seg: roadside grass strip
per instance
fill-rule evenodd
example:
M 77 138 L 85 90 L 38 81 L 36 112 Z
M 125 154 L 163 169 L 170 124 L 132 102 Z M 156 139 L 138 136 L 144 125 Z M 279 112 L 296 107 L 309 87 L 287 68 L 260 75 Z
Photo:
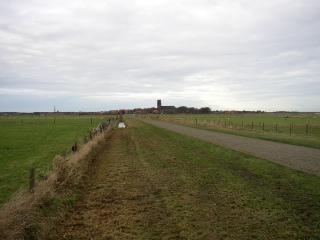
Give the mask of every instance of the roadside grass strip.
M 222 239 L 320 239 L 320 178 L 281 166 L 271 162 L 185 136 L 171 132 L 146 124 L 142 123 L 140 127 L 131 127 L 132 138 L 136 145 L 136 150 L 148 170 L 160 187 L 162 197 L 167 207 L 168 215 L 180 231 L 180 236 L 189 239 L 214 239 L 210 237 Z
M 155 115 L 138 115 L 141 117 L 152 118 L 164 121 L 173 122 L 177 124 L 186 125 L 198 128 L 219 132 L 226 133 L 254 138 L 262 139 L 290 144 L 315 148 L 320 148 L 320 118 L 313 114 L 300 114 L 298 118 L 295 114 L 282 114 L 266 113 L 264 114 L 213 114 L 208 115 L 202 114 L 197 114 Z

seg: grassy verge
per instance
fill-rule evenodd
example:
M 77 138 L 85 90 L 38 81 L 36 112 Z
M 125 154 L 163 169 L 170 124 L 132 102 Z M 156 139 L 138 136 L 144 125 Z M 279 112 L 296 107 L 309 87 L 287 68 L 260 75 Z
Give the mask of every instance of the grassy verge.
M 89 137 L 88 131 L 97 126 L 99 122 L 106 121 L 106 116 L 103 118 L 99 116 L 74 116 L 76 117 L 64 116 L 49 117 L 43 116 L 21 116 L 17 117 L 4 117 L 0 118 L 0 130 L 1 134 L 0 143 L 0 207 L 11 194 L 20 188 L 28 189 L 29 169 L 32 165 L 36 170 L 36 175 L 39 180 L 46 178 L 46 173 L 52 169 L 52 162 L 55 156 L 61 153 L 62 150 L 66 150 L 68 155 L 72 155 L 71 146 L 77 141 L 79 146 L 83 145 L 84 137 Z
M 313 124 L 317 126 L 313 129 L 313 133 L 308 135 L 304 133 L 297 134 L 293 133 L 291 134 L 288 132 L 281 132 L 279 129 L 279 132 L 271 131 L 263 131 L 261 125 L 259 128 L 251 129 L 251 127 L 241 128 L 239 122 L 238 127 L 227 125 L 226 126 L 217 124 L 218 120 L 214 124 L 212 118 L 210 124 L 208 121 L 209 117 L 206 119 L 201 121 L 201 120 L 196 121 L 196 117 L 186 120 L 182 118 L 176 117 L 159 117 L 151 115 L 151 119 L 152 118 L 163 121 L 168 121 L 176 124 L 185 125 L 192 127 L 204 129 L 212 131 L 254 138 L 284 143 L 301 146 L 303 146 L 320 149 L 320 137 L 319 118 L 315 119 L 311 118 L 308 119 L 315 122 Z M 278 118 L 271 120 L 268 118 L 264 118 L 269 121 L 273 122 L 279 121 Z M 249 120 L 247 118 L 246 122 L 251 122 L 253 118 Z M 243 118 L 238 118 L 238 122 L 243 120 Z M 257 125 L 259 120 L 255 119 Z M 265 119 L 261 118 L 260 122 Z M 287 126 L 284 128 L 289 129 L 289 127 Z M 279 120 L 284 121 L 283 118 Z M 225 122 L 222 119 L 221 122 Z M 280 124 L 278 128 L 280 129 Z
M 319 137 L 315 136 L 299 135 L 283 133 L 268 132 L 264 131 L 254 130 L 237 130 L 222 128 L 215 127 L 201 126 L 197 126 L 195 127 L 200 128 L 212 131 L 225 133 L 253 138 L 262 139 L 277 142 L 285 143 L 293 145 L 302 146 L 320 149 L 320 141 Z
M 144 163 L 146 169 L 155 179 L 161 189 L 161 196 L 165 203 L 168 213 L 168 218 L 175 222 L 182 238 L 189 239 L 320 239 L 320 178 L 280 166 L 271 162 L 217 146 L 198 140 L 160 129 L 143 123 L 140 128 L 132 128 L 133 140 L 136 144 L 136 151 Z
M 99 150 L 99 142 L 106 141 L 105 137 L 106 133 L 97 136 L 86 144 L 73 155 L 66 159 L 58 156 L 53 160 L 53 170 L 47 173 L 47 178 L 37 182 L 33 192 L 31 194 L 23 188 L 13 194 L 10 198 L 0 209 L 0 239 L 14 240 L 19 239 L 42 239 L 43 234 L 47 233 L 58 221 L 62 219 L 66 209 L 74 203 L 79 196 L 78 190 L 78 186 L 82 181 L 85 174 L 92 163 L 96 150 Z

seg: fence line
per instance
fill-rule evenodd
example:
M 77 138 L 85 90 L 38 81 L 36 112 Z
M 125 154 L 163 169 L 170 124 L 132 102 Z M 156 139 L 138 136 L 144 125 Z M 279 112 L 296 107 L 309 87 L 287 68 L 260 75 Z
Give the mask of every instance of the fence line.
M 307 123 L 305 124 L 290 123 L 288 124 L 270 123 L 266 123 L 262 121 L 257 123 L 252 121 L 248 122 L 241 121 L 241 123 L 233 123 L 230 118 L 220 119 L 209 118 L 191 117 L 187 117 L 159 116 L 155 117 L 149 116 L 151 118 L 156 118 L 160 120 L 184 124 L 189 125 L 198 125 L 211 127 L 228 128 L 238 130 L 244 130 L 259 131 L 281 133 L 294 134 L 315 135 L 320 136 L 320 125 Z
M 29 176 L 29 192 L 32 193 L 34 192 L 36 175 L 35 172 L 35 167 L 31 166 L 29 170 L 30 175 Z M 96 136 L 108 129 L 108 126 L 111 125 L 110 121 L 106 122 L 108 123 L 99 123 L 98 128 L 99 126 L 99 131 L 98 133 L 94 133 L 94 136 Z M 75 141 L 71 149 L 73 152 L 74 153 L 78 151 L 78 143 L 79 142 Z M 66 151 L 65 149 L 61 151 L 61 157 L 66 160 L 67 156 L 67 149 Z M 92 135 L 92 131 L 88 131 L 90 139 L 91 140 L 93 139 Z M 87 136 L 85 136 L 84 139 L 83 143 L 86 144 L 88 143 Z

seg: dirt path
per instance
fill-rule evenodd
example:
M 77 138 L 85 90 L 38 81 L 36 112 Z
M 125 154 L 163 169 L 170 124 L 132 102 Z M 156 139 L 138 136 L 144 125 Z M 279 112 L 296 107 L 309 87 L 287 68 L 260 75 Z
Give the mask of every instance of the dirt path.
M 111 138 L 102 146 L 87 177 L 88 181 L 84 183 L 81 190 L 84 196 L 70 211 L 65 221 L 52 232 L 49 239 L 137 239 L 148 239 L 153 238 L 156 231 L 154 229 L 173 235 L 174 240 L 175 232 L 174 223 L 169 221 L 163 221 L 166 217 L 165 208 L 159 195 L 159 190 L 153 180 L 144 167 L 136 152 L 134 143 L 131 139 L 130 131 L 124 130 L 117 130 L 112 133 Z
M 226 147 L 255 156 L 275 162 L 282 165 L 308 173 L 314 174 L 320 177 L 320 149 L 316 149 L 292 145 L 245 137 L 199 129 L 150 119 L 140 118 L 138 119 L 140 120 L 165 129 L 187 135 L 194 137 Z

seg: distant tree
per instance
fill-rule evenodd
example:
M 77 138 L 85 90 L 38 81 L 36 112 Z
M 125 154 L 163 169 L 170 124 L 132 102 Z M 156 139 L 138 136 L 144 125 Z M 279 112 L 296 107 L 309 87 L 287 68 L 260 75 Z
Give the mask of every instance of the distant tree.
M 211 113 L 211 108 L 209 107 L 202 107 L 201 109 L 200 107 L 200 112 L 204 114 Z
M 177 108 L 176 112 L 179 113 L 188 113 L 188 108 L 185 106 L 181 106 Z
M 189 109 L 188 107 L 188 113 L 192 114 L 197 113 L 197 111 L 194 107 L 190 107 Z

